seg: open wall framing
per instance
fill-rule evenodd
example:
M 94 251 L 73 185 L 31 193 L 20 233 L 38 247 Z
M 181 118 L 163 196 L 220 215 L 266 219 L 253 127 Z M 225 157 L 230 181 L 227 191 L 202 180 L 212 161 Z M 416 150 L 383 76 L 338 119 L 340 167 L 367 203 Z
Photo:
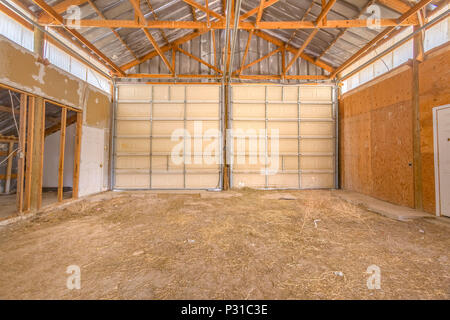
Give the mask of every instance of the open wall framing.
M 313 86 L 309 85 L 297 86 L 267 85 L 233 85 L 231 91 L 230 127 L 234 130 L 230 155 L 231 165 L 231 187 L 238 187 L 308 189 L 313 188 L 336 188 L 336 94 L 333 86 Z
M 113 185 L 115 189 L 215 189 L 221 186 L 220 143 L 221 121 L 221 85 L 159 85 L 137 84 L 118 84 L 117 89 L 115 119 L 114 180 Z M 218 161 L 207 163 L 204 156 L 212 143 L 217 143 L 211 156 L 217 156 Z M 178 150 L 176 156 L 172 156 L 174 150 Z

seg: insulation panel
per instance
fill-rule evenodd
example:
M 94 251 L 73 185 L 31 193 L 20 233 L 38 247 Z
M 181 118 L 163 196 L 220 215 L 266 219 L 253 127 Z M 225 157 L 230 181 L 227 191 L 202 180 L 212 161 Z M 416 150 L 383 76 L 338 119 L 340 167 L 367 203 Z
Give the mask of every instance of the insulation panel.
M 306 85 L 300 86 L 266 85 L 233 85 L 231 89 L 231 113 L 229 127 L 233 128 L 229 158 L 231 162 L 231 187 L 245 187 L 273 189 L 287 188 L 292 189 L 330 188 L 336 187 L 335 155 L 336 145 L 336 107 L 334 90 L 332 86 L 312 86 Z
M 120 84 L 117 89 L 118 93 L 118 102 L 115 115 L 114 189 L 208 189 L 220 187 L 221 167 L 220 161 L 221 147 L 220 135 L 221 125 L 220 119 L 221 111 L 221 91 L 219 85 L 174 85 Z

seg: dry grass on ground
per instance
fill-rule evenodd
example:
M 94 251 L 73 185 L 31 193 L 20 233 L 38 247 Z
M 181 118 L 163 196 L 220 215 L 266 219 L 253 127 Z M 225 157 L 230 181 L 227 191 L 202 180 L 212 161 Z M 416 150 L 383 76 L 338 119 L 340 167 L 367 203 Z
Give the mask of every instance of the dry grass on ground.
M 407 222 L 400 222 L 383 217 L 342 200 L 339 191 L 298 191 L 268 192 L 248 190 L 241 190 L 224 193 L 168 194 L 148 192 L 109 193 L 87 199 L 19 223 L 0 228 L 0 299 L 18 298 L 111 299 L 348 299 L 450 298 L 450 224 L 424 219 Z M 67 290 L 66 285 L 66 268 L 70 265 L 81 266 L 81 290 Z M 374 264 L 381 268 L 381 290 L 368 290 L 366 268 Z

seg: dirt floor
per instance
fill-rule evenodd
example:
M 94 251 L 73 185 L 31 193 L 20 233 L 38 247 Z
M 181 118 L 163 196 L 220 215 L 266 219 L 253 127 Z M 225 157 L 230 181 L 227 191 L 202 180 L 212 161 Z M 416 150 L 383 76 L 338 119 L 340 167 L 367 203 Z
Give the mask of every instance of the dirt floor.
M 401 222 L 384 217 L 343 200 L 340 191 L 265 191 L 240 190 L 220 193 L 171 193 L 139 192 L 107 193 L 86 199 L 32 218 L 0 228 L 0 299 L 23 298 L 34 299 L 273 299 L 450 299 L 450 222 L 433 219 L 420 219 L 408 222 Z M 69 265 L 78 265 L 81 270 L 81 290 L 68 290 L 66 269 Z M 369 290 L 367 286 L 367 267 L 377 265 L 381 271 L 381 290 Z

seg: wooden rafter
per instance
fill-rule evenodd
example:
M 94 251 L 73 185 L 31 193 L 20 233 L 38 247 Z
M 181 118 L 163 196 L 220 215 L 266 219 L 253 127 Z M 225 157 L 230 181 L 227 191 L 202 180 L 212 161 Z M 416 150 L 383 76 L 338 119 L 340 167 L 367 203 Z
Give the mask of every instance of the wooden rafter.
M 208 13 L 212 16 L 220 20 L 223 20 L 224 18 L 225 17 L 221 15 L 212 10 L 209 9 L 201 5 L 195 1 L 193 0 L 182 0 L 193 7 L 206 13 Z
M 308 37 L 303 43 L 294 55 L 294 56 L 291 60 L 286 67 L 285 72 L 288 72 L 289 70 L 297 59 L 300 56 L 319 30 L 318 28 L 317 28 L 312 31 Z M 323 7 L 319 15 L 315 21 L 316 22 L 314 22 L 316 26 L 323 22 L 323 20 L 331 9 L 331 7 L 335 4 L 336 0 L 328 0 L 327 4 Z
M 212 42 L 213 48 L 214 62 L 214 66 L 217 66 L 217 56 L 216 43 L 215 30 L 211 30 Z M 210 27 L 210 17 L 209 8 L 209 4 L 208 0 L 205 0 L 205 4 L 207 11 L 208 9 L 207 16 L 207 26 Z
M 111 68 L 117 72 L 122 75 L 124 74 L 122 70 L 113 62 L 78 32 L 66 26 L 64 26 L 67 31 L 74 37 L 76 38 L 87 47 L 91 50 L 108 64 L 110 68 Z M 61 24 L 65 25 L 64 24 L 64 20 L 60 14 L 59 14 L 43 0 L 33 0 L 33 2 L 39 6 L 43 10 Z
M 174 71 L 172 67 L 159 46 L 156 41 L 147 29 L 143 28 L 142 29 L 147 38 L 151 43 L 156 51 L 170 71 L 173 73 Z M 136 14 L 139 18 L 139 22 L 143 22 L 146 21 L 145 17 L 140 8 L 140 1 L 138 0 L 130 0 L 131 3 L 134 9 Z
M 243 66 L 239 71 L 241 72 L 246 69 L 251 67 L 256 64 L 266 59 L 279 52 L 283 49 L 282 47 L 278 47 L 278 48 L 265 55 L 264 56 L 257 59 L 248 64 Z M 238 74 L 237 72 L 233 74 Z
M 176 50 L 193 59 L 197 61 L 202 64 L 206 65 L 207 66 L 211 69 L 215 71 L 220 74 L 223 72 L 215 66 L 212 65 L 200 58 L 195 56 L 179 47 L 174 47 L 175 49 Z
M 251 41 L 254 31 L 254 29 L 253 29 L 251 30 L 250 30 L 246 46 L 244 54 L 242 60 L 241 68 L 237 71 L 237 74 L 240 74 L 242 72 L 246 59 L 249 49 Z M 266 1 L 264 0 L 260 0 L 260 4 L 259 6 L 257 15 L 255 23 L 255 27 L 257 27 L 262 17 L 262 15 L 265 5 Z
M 331 74 L 331 78 L 343 70 L 352 63 L 369 53 L 371 49 L 375 48 L 383 39 L 387 39 L 387 36 L 395 30 L 394 26 L 386 28 L 370 41 L 362 48 L 359 50 L 351 57 L 340 66 Z M 414 15 L 421 9 L 431 2 L 431 0 L 421 0 L 412 7 L 398 18 L 397 21 L 399 25 L 410 17 Z
M 67 11 L 67 9 L 71 6 L 78 6 L 82 5 L 87 2 L 89 1 L 87 0 L 65 0 L 61 2 L 52 7 L 52 8 L 56 13 L 61 14 Z M 38 23 L 43 24 L 50 23 L 56 20 L 44 10 L 39 16 L 38 19 Z
M 242 21 L 256 14 L 257 14 L 260 9 L 260 6 L 258 6 L 241 15 L 239 19 L 241 21 Z M 269 0 L 265 1 L 263 9 L 264 9 L 278 2 L 280 0 Z
M 77 26 L 82 27 L 109 28 L 157 29 L 197 29 L 199 30 L 226 29 L 226 23 L 223 21 L 218 21 L 210 22 L 209 27 L 207 22 L 199 21 L 154 21 L 156 20 L 140 22 L 133 20 L 96 20 L 84 19 L 77 22 Z M 238 26 L 239 30 L 261 30 L 268 29 L 272 30 L 281 29 L 323 29 L 346 28 L 358 28 L 371 26 L 371 22 L 366 19 L 348 19 L 344 20 L 327 20 L 326 24 L 321 23 L 317 24 L 313 21 L 259 21 L 257 28 L 253 22 L 240 22 Z M 397 26 L 397 19 L 389 18 L 379 20 L 380 27 Z M 403 21 L 400 25 L 405 26 L 416 25 L 412 18 Z M 71 20 L 64 20 L 64 24 L 70 27 Z M 55 26 L 53 23 L 49 26 Z
M 128 51 L 137 59 L 137 57 L 136 55 L 127 44 L 124 40 L 114 28 L 110 27 L 111 32 L 116 36 L 116 37 Z M 96 12 L 99 17 L 104 20 L 106 20 L 106 18 L 103 13 L 99 9 L 92 0 L 87 0 L 91 6 Z
M 13 112 L 12 108 L 7 106 L 0 105 L 0 112 L 7 112 L 12 114 Z M 18 115 L 20 114 L 20 111 L 18 109 L 14 109 L 14 113 Z
M 199 36 L 209 31 L 205 30 L 201 30 L 199 31 L 193 32 L 178 39 L 172 42 L 168 45 L 163 46 L 160 48 L 162 52 L 166 52 L 172 49 L 173 46 L 178 46 L 191 40 L 198 37 Z M 121 68 L 125 71 L 137 65 L 155 57 L 156 56 L 158 56 L 158 52 L 155 50 L 152 51 L 139 58 L 121 66 Z
M 277 38 L 259 30 L 256 30 L 254 34 L 259 37 L 269 42 L 278 46 L 279 47 L 285 47 L 287 51 L 288 51 L 295 54 L 298 50 L 299 49 L 294 47 L 290 45 L 287 45 L 286 47 L 286 43 L 282 41 Z M 326 63 L 320 60 L 315 60 L 314 58 L 303 52 L 300 55 L 301 58 L 316 65 L 321 68 L 327 71 L 332 72 L 334 71 L 334 68 Z
M 347 29 L 343 28 L 338 34 L 335 38 L 322 52 L 316 59 L 321 59 L 330 49 L 344 34 Z M 369 6 L 373 5 L 374 2 L 378 0 L 371 0 L 367 2 L 367 3 L 357 14 L 357 15 L 353 17 L 355 19 L 360 17 L 366 11 Z
M 155 20 L 158 21 L 159 19 L 158 15 L 157 15 L 152 6 L 150 0 L 146 0 L 147 5 L 149 8 Z M 160 31 L 161 35 L 166 42 L 167 45 L 169 42 L 168 38 L 165 33 L 161 28 Z

